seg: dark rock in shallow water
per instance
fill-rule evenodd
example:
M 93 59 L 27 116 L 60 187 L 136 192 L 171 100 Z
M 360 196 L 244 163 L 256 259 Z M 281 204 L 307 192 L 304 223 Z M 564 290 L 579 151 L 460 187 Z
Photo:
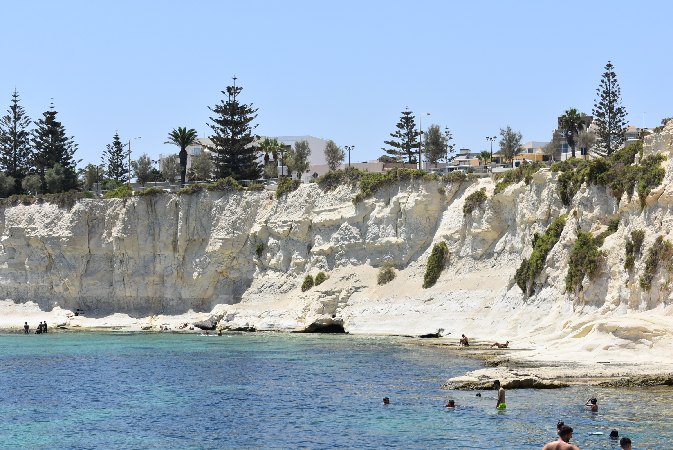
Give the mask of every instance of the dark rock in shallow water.
M 599 383 L 598 385 L 604 387 L 626 387 L 649 386 L 673 386 L 673 374 L 666 374 L 662 375 L 639 375 L 611 380 Z
M 420 335 L 419 338 L 437 338 L 441 337 L 445 329 L 441 328 L 434 333 L 431 333 Z
M 255 327 L 253 326 L 241 326 L 239 327 L 227 328 L 226 327 L 227 331 L 246 332 L 255 332 L 257 331 Z
M 518 378 L 503 379 L 502 386 L 506 389 L 552 389 L 568 387 L 568 384 L 552 380 L 546 380 L 531 376 L 526 376 Z M 457 377 L 446 382 L 442 387 L 443 389 L 456 390 L 488 390 L 493 388 L 493 381 L 495 377 L 489 378 L 484 380 L 480 379 L 470 379 L 466 377 Z
M 205 320 L 198 322 L 193 323 L 194 327 L 198 328 L 202 330 L 215 330 L 216 327 L 218 322 L 219 322 L 219 318 L 216 316 L 211 316 L 211 317 Z

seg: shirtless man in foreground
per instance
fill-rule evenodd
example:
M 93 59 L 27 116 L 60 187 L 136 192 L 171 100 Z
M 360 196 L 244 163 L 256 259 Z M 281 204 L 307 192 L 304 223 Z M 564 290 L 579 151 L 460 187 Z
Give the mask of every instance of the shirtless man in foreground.
M 573 430 L 571 427 L 563 425 L 558 433 L 559 435 L 559 439 L 555 441 L 549 443 L 544 446 L 542 450 L 579 450 L 579 447 L 569 443 L 569 440 L 572 438 Z

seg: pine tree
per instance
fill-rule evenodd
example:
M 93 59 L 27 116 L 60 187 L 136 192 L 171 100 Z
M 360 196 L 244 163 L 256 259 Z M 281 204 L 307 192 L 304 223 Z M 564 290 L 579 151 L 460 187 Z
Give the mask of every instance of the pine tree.
M 235 85 L 236 77 L 234 77 L 234 85 L 226 87 L 226 91 L 221 92 L 227 96 L 227 101 L 222 100 L 219 104 L 209 109 L 216 115 L 209 118 L 213 123 L 209 125 L 215 134 L 210 137 L 213 143 L 215 174 L 216 178 L 223 178 L 230 176 L 238 180 L 245 179 L 256 179 L 260 177 L 261 171 L 261 165 L 257 159 L 257 146 L 253 144 L 258 138 L 252 131 L 257 126 L 250 123 L 257 117 L 256 110 L 252 105 L 240 104 L 237 98 L 243 88 Z
M 400 161 L 407 157 L 409 163 L 416 163 L 417 151 L 419 147 L 419 143 L 418 139 L 420 132 L 416 130 L 415 119 L 412 112 L 407 109 L 401 113 L 402 115 L 396 126 L 397 130 L 389 135 L 393 138 L 383 143 L 392 148 L 382 148 L 386 153 L 397 161 Z
M 594 117 L 593 122 L 596 128 L 597 146 L 603 154 L 609 155 L 620 147 L 625 141 L 626 126 L 627 124 L 626 119 L 627 113 L 625 109 L 621 104 L 621 96 L 620 87 L 615 74 L 613 65 L 608 61 L 601 79 L 599 86 L 596 90 L 598 97 L 593 109 L 592 113 Z
M 57 119 L 57 114 L 52 105 L 50 110 L 43 113 L 43 117 L 36 122 L 36 127 L 32 132 L 32 143 L 35 150 L 33 164 L 41 180 L 41 191 L 46 191 L 45 173 L 49 169 L 53 168 L 55 164 L 60 164 L 63 171 L 63 181 L 60 189 L 66 191 L 77 188 L 78 184 L 76 169 L 76 162 L 73 158 L 78 146 L 71 137 L 67 137 L 64 126 Z
M 33 152 L 30 142 L 30 133 L 28 129 L 32 121 L 25 113 L 23 107 L 19 105 L 19 96 L 16 89 L 12 95 L 11 105 L 8 110 L 8 114 L 0 119 L 0 169 L 6 172 L 6 174 L 14 179 L 15 185 L 11 192 L 18 193 L 22 192 L 21 184 L 23 179 L 28 173 L 31 167 L 31 161 L 33 157 Z
M 103 153 L 103 161 L 106 166 L 106 172 L 107 178 L 119 182 L 123 182 L 128 180 L 129 169 L 128 168 L 127 158 L 124 149 L 124 145 L 121 141 L 117 131 L 114 136 L 111 144 L 107 144 L 106 149 Z

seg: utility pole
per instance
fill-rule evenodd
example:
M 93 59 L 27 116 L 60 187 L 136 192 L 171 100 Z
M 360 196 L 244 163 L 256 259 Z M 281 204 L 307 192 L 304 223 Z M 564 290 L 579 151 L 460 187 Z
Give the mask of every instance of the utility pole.
M 422 170 L 422 148 L 423 138 L 422 119 L 423 115 L 427 115 L 430 116 L 429 112 L 425 113 L 421 113 L 419 116 L 419 127 L 420 131 L 419 148 L 419 164 L 418 166 L 419 170 Z
M 497 136 L 487 136 L 486 138 L 489 142 L 490 140 L 490 155 L 491 171 L 492 171 L 494 166 L 493 159 L 493 151 L 492 149 L 493 143 L 497 138 Z

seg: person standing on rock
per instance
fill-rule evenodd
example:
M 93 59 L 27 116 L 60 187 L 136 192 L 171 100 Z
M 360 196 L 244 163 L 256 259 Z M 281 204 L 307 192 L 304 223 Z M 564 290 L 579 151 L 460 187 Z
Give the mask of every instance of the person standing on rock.
M 29 330 L 30 328 L 26 321 L 24 324 L 24 332 L 25 334 L 29 334 Z
M 559 436 L 558 440 L 553 441 L 545 445 L 542 450 L 579 450 L 579 447 L 569 443 L 569 440 L 572 438 L 573 430 L 571 427 L 563 425 L 558 432 Z
M 45 320 L 42 326 L 42 331 L 43 333 L 47 333 L 47 327 L 46 320 Z
M 494 387 L 498 392 L 496 408 L 502 410 L 506 409 L 505 394 L 505 390 L 501 385 L 500 381 L 499 380 L 495 380 L 493 384 Z

